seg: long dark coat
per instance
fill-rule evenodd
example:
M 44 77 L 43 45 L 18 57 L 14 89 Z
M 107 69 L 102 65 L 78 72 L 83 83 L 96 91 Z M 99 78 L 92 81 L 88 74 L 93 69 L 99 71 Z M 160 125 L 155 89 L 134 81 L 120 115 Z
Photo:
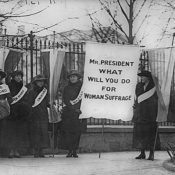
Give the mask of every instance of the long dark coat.
M 28 117 L 30 113 L 31 109 L 28 103 L 27 102 L 27 91 L 24 96 L 17 102 L 15 104 L 11 104 L 10 107 L 10 116 L 5 119 L 3 124 L 2 135 L 2 141 L 4 146 L 10 150 L 10 149 L 14 149 L 27 148 L 29 147 L 28 122 Z M 23 83 L 21 82 L 19 83 L 12 79 L 12 80 L 9 84 L 8 83 L 11 94 L 12 98 L 13 97 L 18 94 L 18 93 L 21 89 L 23 85 Z
M 80 101 L 74 105 L 71 104 L 70 101 L 76 99 L 80 91 L 82 84 L 79 80 L 77 83 L 73 83 L 73 84 L 69 82 L 69 84 L 64 88 L 63 95 L 63 101 L 66 106 L 64 107 L 62 117 L 61 135 L 61 139 L 60 144 L 61 149 L 72 150 L 74 150 L 78 148 L 80 139 L 81 132 L 81 128 L 80 124 L 79 115 L 80 114 L 78 111 L 80 108 L 81 101 Z
M 6 148 L 7 145 L 5 145 L 3 140 L 4 136 L 3 137 L 4 133 L 3 135 L 4 131 L 3 130 L 4 121 L 7 119 L 3 118 L 5 119 L 0 120 L 0 155 L 2 156 L 6 156 L 8 153 L 7 154 L 8 150 Z M 8 93 L 6 94 L 0 95 L 0 100 L 5 100 L 7 97 L 7 99 L 10 105 L 11 101 L 12 103 L 12 98 L 10 93 Z M 0 86 L 1 85 L 4 83 L 0 82 Z
M 42 101 L 38 106 L 32 108 L 32 110 L 31 114 L 29 118 L 30 122 L 30 134 L 31 146 L 34 148 L 45 148 L 49 147 L 49 143 L 48 128 L 48 121 L 49 123 L 48 116 L 48 112 L 47 107 L 49 107 L 49 105 L 48 94 L 47 94 Z M 34 86 L 29 92 L 29 99 L 31 106 L 33 105 L 35 100 L 38 95 L 43 89 L 45 87 L 41 88 L 37 87 L 39 86 L 34 85 Z
M 157 128 L 156 117 L 157 119 L 158 105 L 158 99 L 156 91 L 151 97 L 139 103 L 138 103 L 136 99 L 134 114 L 133 120 L 134 124 L 133 133 L 133 147 L 136 148 L 141 149 L 145 149 L 152 150 L 154 146 L 155 137 Z M 153 82 L 151 80 L 144 91 L 144 84 L 142 83 L 138 83 L 136 87 L 136 98 L 137 100 L 138 96 L 148 91 L 154 87 L 155 86 Z M 157 145 L 156 143 L 157 150 L 160 146 L 160 141 L 158 136 L 157 141 Z

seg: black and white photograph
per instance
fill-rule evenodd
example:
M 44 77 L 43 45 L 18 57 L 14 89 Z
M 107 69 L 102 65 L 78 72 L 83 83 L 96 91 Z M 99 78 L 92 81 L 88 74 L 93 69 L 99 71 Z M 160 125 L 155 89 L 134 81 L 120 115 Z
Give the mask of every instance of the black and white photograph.
M 140 175 L 174 175 L 175 171 L 175 0 L 170 0 L 0 0 L 0 175 Z

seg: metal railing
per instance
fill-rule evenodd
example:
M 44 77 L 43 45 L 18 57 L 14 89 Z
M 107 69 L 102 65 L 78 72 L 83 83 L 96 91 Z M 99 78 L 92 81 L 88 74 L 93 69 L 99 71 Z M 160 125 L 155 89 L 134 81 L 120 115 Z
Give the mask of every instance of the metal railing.
M 24 81 L 27 84 L 31 81 L 34 76 L 40 73 L 43 73 L 43 66 L 42 61 L 40 58 L 40 54 L 42 49 L 60 48 L 66 50 L 65 59 L 64 63 L 63 64 L 60 82 L 59 87 L 59 93 L 62 93 L 63 88 L 67 82 L 67 73 L 72 69 L 78 69 L 81 74 L 83 75 L 84 71 L 85 53 L 85 43 L 65 43 L 53 42 L 49 41 L 46 39 L 40 39 L 34 36 L 32 32 L 29 35 L 17 37 L 18 36 L 7 36 L 3 38 L 4 40 L 4 46 L 15 49 L 23 50 L 25 53 L 23 57 L 19 63 L 18 62 L 17 69 L 23 70 L 24 74 Z M 99 125 L 103 124 L 108 125 L 132 125 L 132 121 L 112 120 L 106 119 L 102 120 L 102 119 L 89 118 L 87 122 L 90 125 Z M 149 70 L 149 62 L 148 55 L 147 51 L 143 50 L 140 56 L 140 62 L 139 69 L 143 70 L 141 69 Z M 174 71 L 172 85 L 171 89 L 170 112 L 171 115 L 175 113 L 175 69 Z M 164 123 L 160 123 L 160 125 L 165 126 L 174 126 L 175 124 L 172 122 L 162 122 Z

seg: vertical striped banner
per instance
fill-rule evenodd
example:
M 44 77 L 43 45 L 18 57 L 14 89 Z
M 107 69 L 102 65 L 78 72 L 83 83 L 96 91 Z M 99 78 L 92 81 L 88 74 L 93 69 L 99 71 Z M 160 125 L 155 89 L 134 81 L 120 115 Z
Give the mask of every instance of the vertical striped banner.
M 174 66 L 175 60 L 175 48 L 171 48 L 161 48 L 160 49 L 148 50 L 149 60 L 151 70 L 153 78 L 155 82 L 157 92 L 159 100 L 158 105 L 158 109 L 157 122 L 162 122 L 167 121 L 167 117 L 169 109 L 170 97 L 171 85 L 173 73 Z

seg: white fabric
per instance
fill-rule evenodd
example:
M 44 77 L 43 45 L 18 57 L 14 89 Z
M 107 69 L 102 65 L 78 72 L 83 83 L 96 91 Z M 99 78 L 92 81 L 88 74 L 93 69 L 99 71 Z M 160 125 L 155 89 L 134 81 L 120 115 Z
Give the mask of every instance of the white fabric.
M 80 92 L 76 99 L 70 101 L 71 104 L 74 105 L 79 102 L 82 98 L 83 94 L 82 87 L 80 91 Z
M 39 105 L 45 97 L 47 93 L 47 89 L 45 87 L 38 95 L 35 100 L 34 104 L 32 106 L 33 108 Z
M 10 91 L 8 85 L 4 84 L 3 84 L 1 85 L 0 86 L 0 95 L 6 94 L 11 92 Z
M 13 97 L 12 96 L 13 102 L 10 104 L 15 104 L 16 103 L 24 96 L 27 91 L 27 89 L 24 85 L 19 92 L 18 93 L 18 94 Z
M 1 68 L 4 72 L 4 67 L 5 61 L 8 55 L 10 50 L 6 48 L 2 47 L 1 49 L 0 47 L 0 70 Z
M 50 99 L 49 117 L 49 122 L 51 123 L 55 123 L 61 121 L 61 117 L 59 111 L 59 107 L 56 102 L 57 99 L 58 87 L 59 84 L 62 67 L 64 60 L 65 52 L 64 50 L 56 49 L 48 49 L 46 50 L 42 50 L 42 52 L 49 52 L 49 58 L 48 58 L 50 61 L 50 80 L 49 85 L 50 91 L 49 89 Z
M 155 83 L 158 96 L 159 100 L 158 107 L 158 111 L 157 120 L 158 122 L 162 122 L 167 121 L 167 116 L 169 108 L 170 96 L 171 85 L 173 73 L 175 58 L 175 48 L 162 48 L 160 49 L 148 50 L 148 53 L 151 70 Z
M 153 88 L 148 91 L 144 93 L 139 96 L 138 97 L 138 103 L 140 103 L 148 99 L 152 96 L 153 96 L 156 90 L 155 86 L 154 88 Z
M 98 118 L 106 118 L 116 120 L 120 119 L 127 121 L 131 120 L 133 115 L 133 108 L 132 108 L 134 101 L 135 89 L 137 81 L 137 73 L 139 61 L 140 53 L 140 49 L 138 46 L 126 45 L 120 45 L 96 43 L 86 43 L 86 52 L 84 73 L 82 90 L 83 92 L 81 107 L 82 115 L 81 113 L 80 118 L 87 118 L 91 117 Z M 126 61 L 128 64 L 127 66 Z

